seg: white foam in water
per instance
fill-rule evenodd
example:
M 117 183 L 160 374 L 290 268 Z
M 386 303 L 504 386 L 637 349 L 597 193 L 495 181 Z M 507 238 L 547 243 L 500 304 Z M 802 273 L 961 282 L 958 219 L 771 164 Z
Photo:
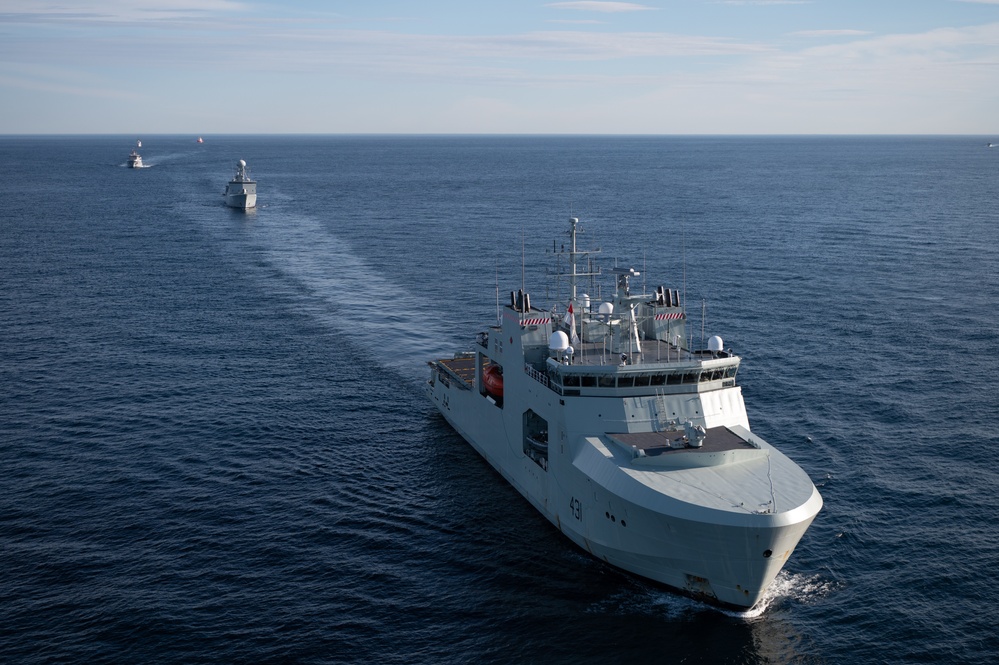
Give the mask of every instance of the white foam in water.
M 178 152 L 174 153 L 161 154 L 150 157 L 143 157 L 143 168 L 154 166 L 167 162 L 184 158 L 190 155 L 190 152 Z
M 787 598 L 797 602 L 806 603 L 826 595 L 832 591 L 834 584 L 817 576 L 808 576 L 781 571 L 767 590 L 763 598 L 752 609 L 743 612 L 730 610 L 721 610 L 726 614 L 733 617 L 749 620 L 756 619 L 763 615 L 774 602 Z
M 732 618 L 749 621 L 762 617 L 774 603 L 785 598 L 806 603 L 829 594 L 835 588 L 832 583 L 817 576 L 810 577 L 781 571 L 758 604 L 749 610 L 741 611 L 721 608 L 695 599 L 638 581 L 634 587 L 628 586 L 599 604 L 598 610 L 604 611 L 611 607 L 630 613 L 654 614 L 667 619 L 677 619 L 689 614 L 704 611 L 716 611 Z
M 459 344 L 452 328 L 448 327 L 414 295 L 357 256 L 350 245 L 334 236 L 315 219 L 293 215 L 281 215 L 255 227 L 254 239 L 265 241 L 263 249 L 270 265 L 305 289 L 307 299 L 320 301 L 321 307 L 309 307 L 308 313 L 332 328 L 349 335 L 353 344 L 368 351 L 380 364 L 422 377 L 425 363 L 447 349 L 457 348 Z

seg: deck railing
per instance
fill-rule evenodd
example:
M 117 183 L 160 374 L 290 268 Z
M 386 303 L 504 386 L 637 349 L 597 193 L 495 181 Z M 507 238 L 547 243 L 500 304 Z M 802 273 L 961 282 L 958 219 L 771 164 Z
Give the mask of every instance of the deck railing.
M 530 377 L 534 379 L 546 387 L 560 395 L 562 394 L 561 387 L 551 382 L 546 374 L 539 371 L 529 364 L 525 364 L 525 373 Z

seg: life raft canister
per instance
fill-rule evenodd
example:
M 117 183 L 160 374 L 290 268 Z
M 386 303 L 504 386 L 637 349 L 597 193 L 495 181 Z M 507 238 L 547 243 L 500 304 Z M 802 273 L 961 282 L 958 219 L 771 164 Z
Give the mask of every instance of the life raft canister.
M 503 397 L 503 383 L 502 368 L 500 365 L 492 364 L 485 368 L 482 377 L 483 384 L 488 394 L 498 398 Z

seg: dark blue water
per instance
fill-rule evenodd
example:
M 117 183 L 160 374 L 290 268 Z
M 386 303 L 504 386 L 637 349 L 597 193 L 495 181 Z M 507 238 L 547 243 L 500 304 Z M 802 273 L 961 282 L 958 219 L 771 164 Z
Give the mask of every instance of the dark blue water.
M 843 663 L 991 662 L 999 646 L 994 620 L 999 609 L 999 392 L 992 384 L 999 372 L 999 151 L 980 138 L 608 138 L 206 137 L 143 137 L 144 170 L 123 167 L 134 137 L 1 138 L 0 156 L 0 659 L 6 662 L 225 663 Z M 826 503 L 759 612 L 722 613 L 615 572 L 577 550 L 497 476 L 433 411 L 422 393 L 426 360 L 466 348 L 476 331 L 495 320 L 495 294 L 527 285 L 535 304 L 546 304 L 545 254 L 572 214 L 581 217 L 586 243 L 651 275 L 649 285 L 685 286 L 696 326 L 704 302 L 705 328 L 745 357 L 740 375 L 753 429 L 794 458 L 818 484 Z M 221 190 L 240 157 L 259 181 L 258 209 L 247 214 L 222 207 Z

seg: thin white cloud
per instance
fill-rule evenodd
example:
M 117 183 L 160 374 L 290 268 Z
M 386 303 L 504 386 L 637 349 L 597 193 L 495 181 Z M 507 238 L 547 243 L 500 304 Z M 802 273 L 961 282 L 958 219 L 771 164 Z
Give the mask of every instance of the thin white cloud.
M 289 24 L 230 23 L 212 26 L 213 38 L 205 39 L 203 34 L 163 30 L 140 34 L 131 32 L 107 34 L 82 30 L 55 39 L 20 43 L 0 42 L 0 61 L 26 58 L 41 63 L 73 63 L 74 67 L 118 66 L 124 63 L 163 71 L 175 66 L 187 69 L 225 69 L 235 65 L 246 68 L 244 44 L 253 44 L 252 68 L 257 71 L 296 72 L 382 73 L 386 77 L 397 77 L 401 71 L 414 76 L 424 71 L 433 76 L 456 74 L 458 79 L 466 80 L 463 72 L 495 70 L 502 73 L 513 62 L 524 62 L 522 76 L 532 78 L 528 71 L 549 66 L 569 75 L 574 63 L 640 59 L 758 55 L 776 51 L 765 44 L 693 35 L 644 32 L 580 32 L 566 29 L 507 35 L 449 35 L 330 29 Z
M 246 11 L 250 5 L 232 0 L 82 0 L 78 1 L 26 0 L 4 0 L 0 13 L 8 20 L 14 18 L 40 20 L 69 20 L 81 22 L 102 22 L 117 23 L 203 17 L 212 13 Z
M 772 5 L 791 5 L 812 4 L 814 0 L 718 0 L 714 4 L 737 5 L 757 5 L 761 6 Z
M 834 36 L 864 36 L 872 34 L 870 31 L 866 31 L 849 29 L 828 29 L 824 30 L 805 30 L 792 32 L 787 34 L 798 36 L 815 37 Z
M 606 13 L 616 13 L 653 10 L 657 8 L 634 3 L 585 0 L 566 2 L 550 3 L 545 6 L 553 8 Z
M 699 56 L 759 55 L 773 51 L 769 46 L 716 38 L 662 33 L 583 33 L 571 31 L 552 31 L 493 36 L 408 35 L 390 32 L 333 31 L 319 30 L 312 32 L 298 32 L 282 35 L 272 44 L 257 42 L 255 51 L 258 62 L 280 63 L 311 69 L 360 63 L 373 68 L 390 59 L 391 65 L 386 72 L 406 61 L 408 70 L 443 66 L 460 69 L 467 66 L 486 67 L 496 59 L 506 62 L 513 60 L 528 61 L 532 64 L 607 61 L 626 58 L 661 58 Z

